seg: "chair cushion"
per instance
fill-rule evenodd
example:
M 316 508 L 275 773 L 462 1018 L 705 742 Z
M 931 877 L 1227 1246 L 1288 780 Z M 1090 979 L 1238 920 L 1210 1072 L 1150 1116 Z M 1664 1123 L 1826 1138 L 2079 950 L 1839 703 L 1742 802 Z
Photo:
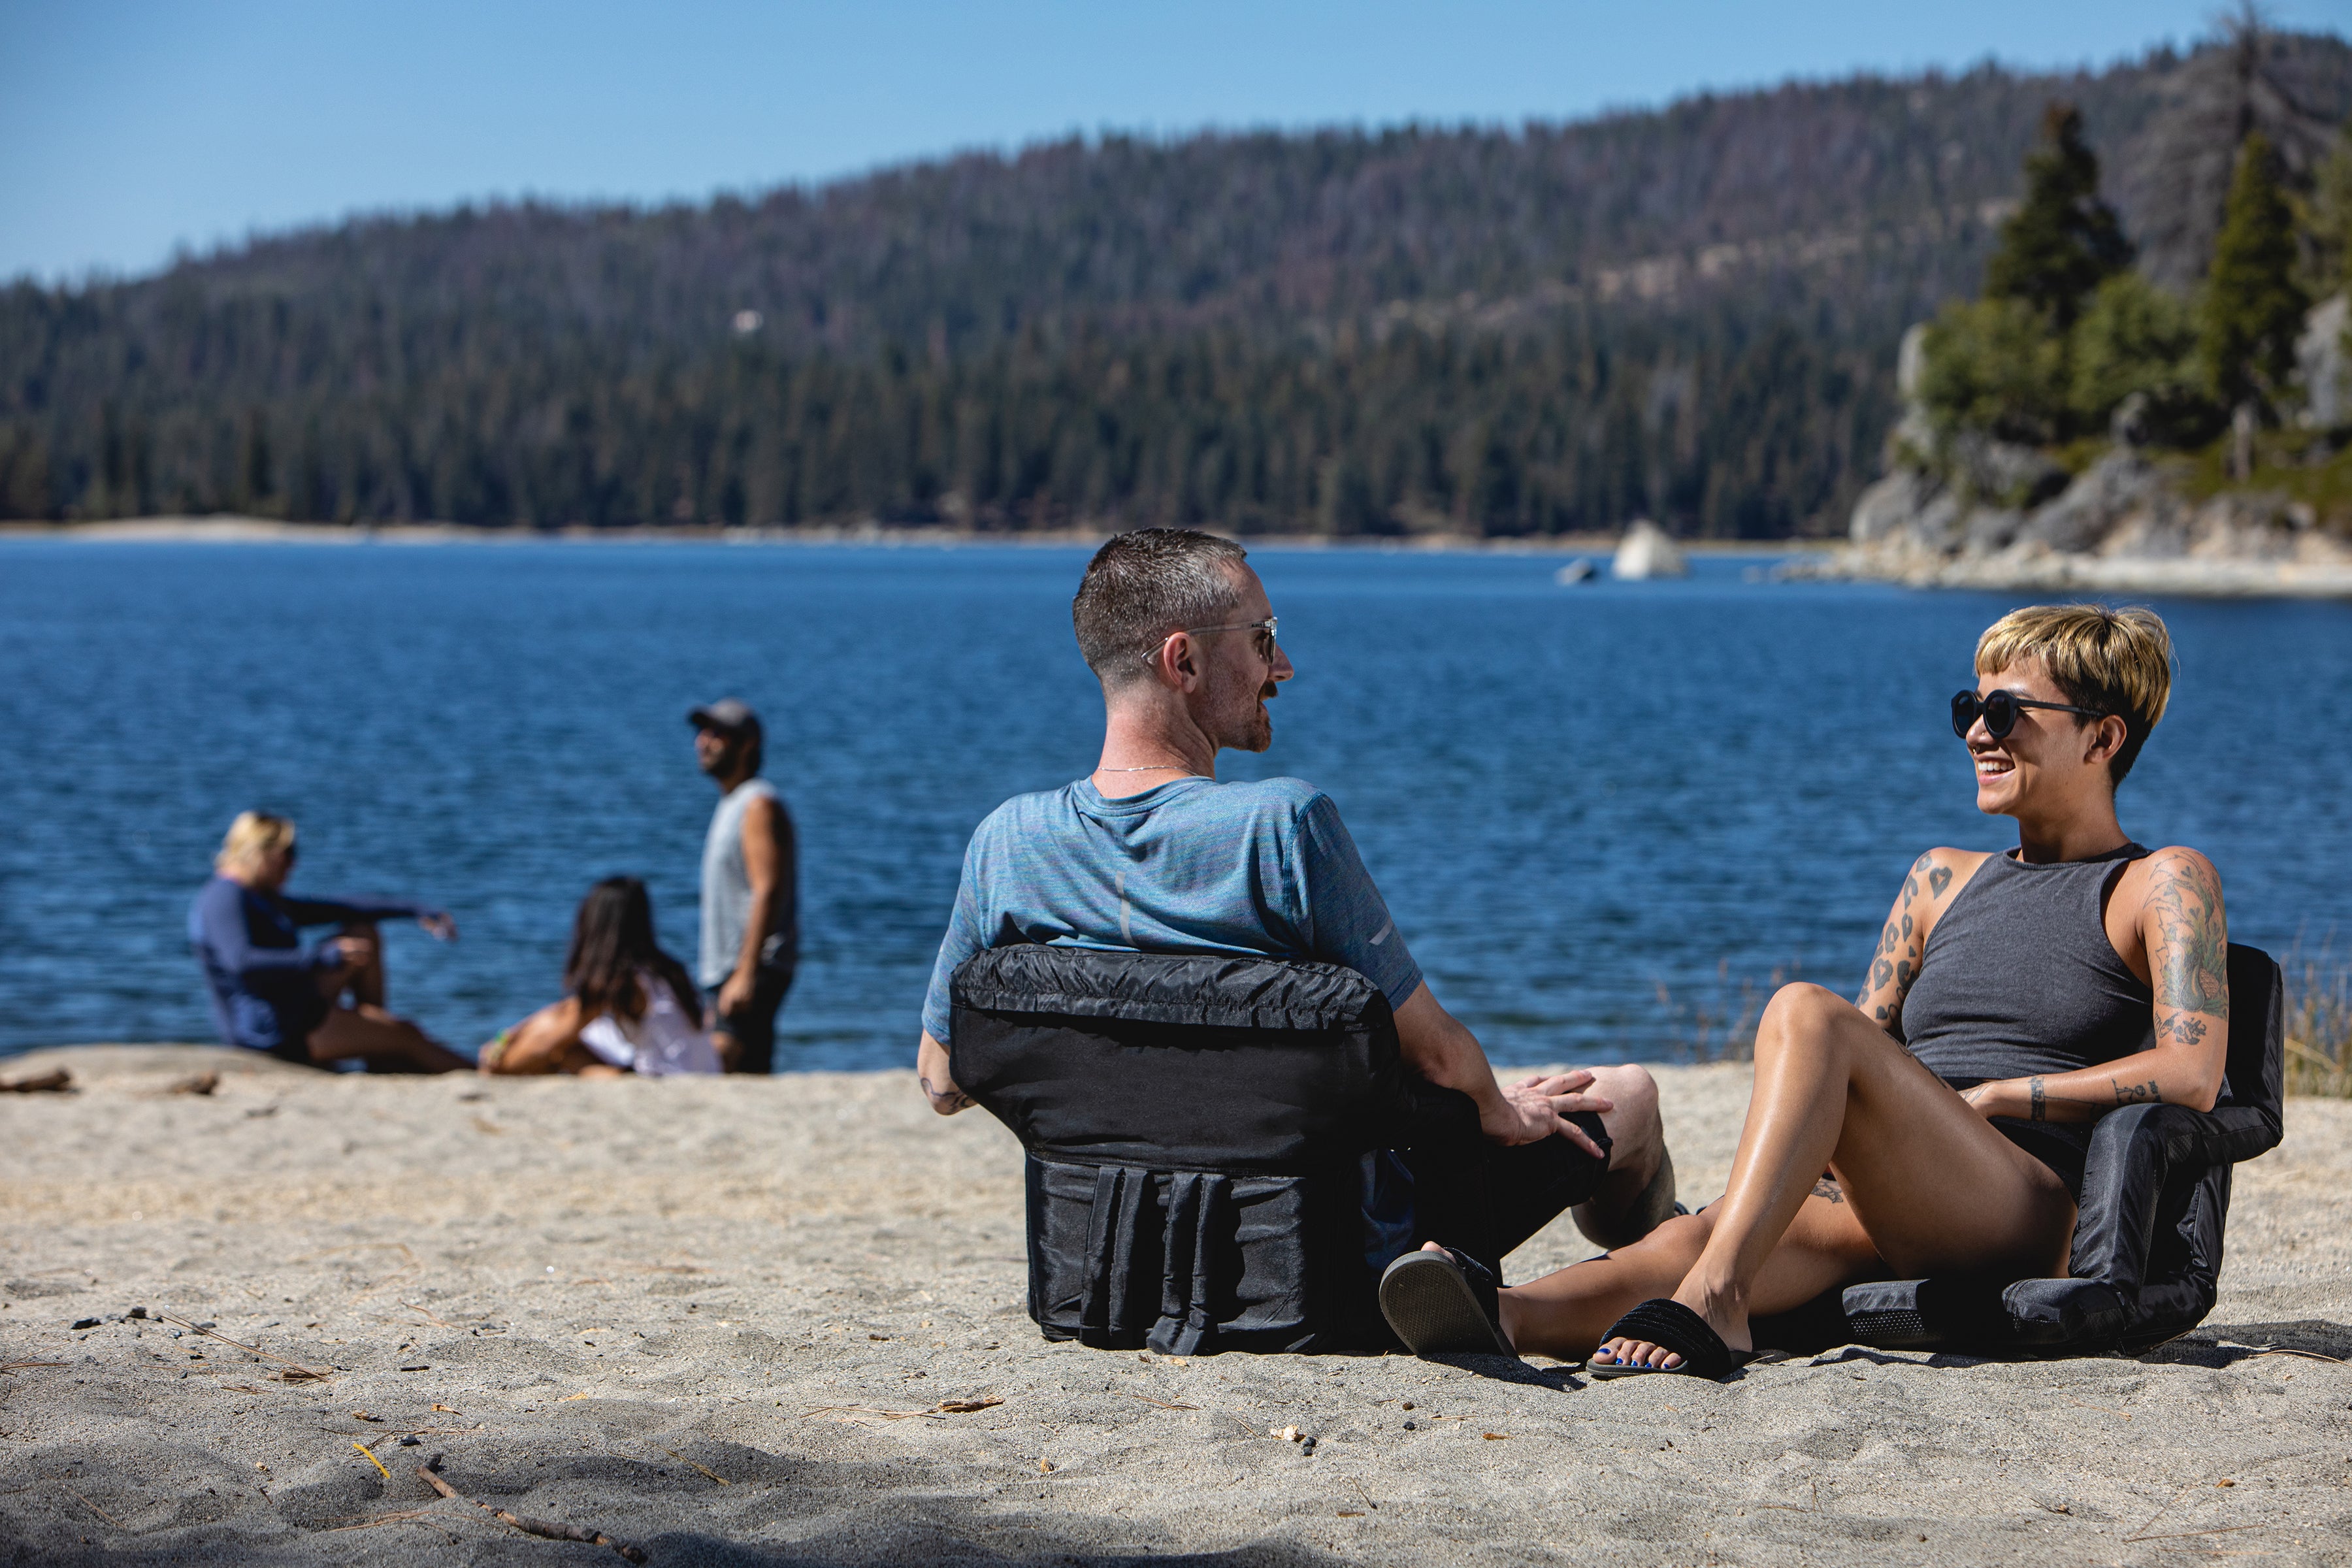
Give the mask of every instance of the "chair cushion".
M 951 980 L 950 1070 L 958 1085 L 1012 1129 L 1032 1152 L 1066 1162 L 1235 1173 L 1300 1173 L 1352 1163 L 1363 1152 L 1395 1141 L 1399 1120 L 1411 1110 L 1388 1002 L 1360 973 L 1338 966 L 1219 955 L 1139 954 L 1024 944 L 989 951 L 960 966 Z

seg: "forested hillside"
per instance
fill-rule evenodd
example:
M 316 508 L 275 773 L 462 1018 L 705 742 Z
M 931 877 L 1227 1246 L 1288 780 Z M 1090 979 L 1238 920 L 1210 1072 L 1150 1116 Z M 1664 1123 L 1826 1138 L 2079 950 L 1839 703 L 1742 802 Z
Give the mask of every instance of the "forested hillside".
M 266 239 L 135 281 L 0 289 L 0 516 L 81 518 L 219 510 L 330 521 L 445 520 L 497 525 L 786 524 L 870 519 L 993 528 L 1183 521 L 1251 531 L 1545 532 L 1615 528 L 1644 513 L 1685 534 L 1759 537 L 1840 529 L 1895 416 L 1894 348 L 1906 325 L 1972 291 L 2048 100 L 2074 102 L 2148 275 L 2178 287 L 2201 271 L 2222 190 L 2200 172 L 2199 57 L 2158 53 L 2099 73 L 2042 78 L 2000 71 L 1805 84 L 1562 125 L 1076 142 L 919 164 L 826 186 L 663 210 L 516 205 L 371 220 Z M 2352 110 L 2352 51 L 2336 38 L 2274 37 L 2280 79 L 2336 121 Z

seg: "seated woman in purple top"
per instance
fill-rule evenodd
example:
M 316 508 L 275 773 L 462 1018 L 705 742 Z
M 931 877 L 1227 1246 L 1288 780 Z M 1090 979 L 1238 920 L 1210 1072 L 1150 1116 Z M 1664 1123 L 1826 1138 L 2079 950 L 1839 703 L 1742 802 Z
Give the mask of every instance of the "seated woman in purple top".
M 215 875 L 198 894 L 190 910 L 189 936 L 207 984 L 221 1038 L 229 1045 L 269 1052 L 286 1060 L 321 1065 L 344 1059 L 362 1059 L 371 1071 L 437 1072 L 466 1069 L 470 1064 L 383 1007 L 384 969 L 374 921 L 387 918 L 414 919 L 439 939 L 454 940 L 456 926 L 446 912 L 410 902 L 289 898 L 281 891 L 296 859 L 295 826 L 285 818 L 250 810 L 236 817 L 215 858 Z M 300 945 L 299 927 L 338 923 L 338 933 L 307 950 Z

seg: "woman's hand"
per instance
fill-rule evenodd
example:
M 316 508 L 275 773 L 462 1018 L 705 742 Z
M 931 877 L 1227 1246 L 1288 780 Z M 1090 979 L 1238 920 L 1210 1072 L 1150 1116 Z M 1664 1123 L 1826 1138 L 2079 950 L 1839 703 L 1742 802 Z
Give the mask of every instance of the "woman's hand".
M 2012 1108 L 2011 1100 L 2021 1080 L 1989 1080 L 1959 1092 L 1963 1100 L 1988 1120 L 2002 1116 L 2014 1116 L 2019 1113 Z
M 431 935 L 443 942 L 455 942 L 458 933 L 453 916 L 445 910 L 436 910 L 417 917 L 417 923 Z

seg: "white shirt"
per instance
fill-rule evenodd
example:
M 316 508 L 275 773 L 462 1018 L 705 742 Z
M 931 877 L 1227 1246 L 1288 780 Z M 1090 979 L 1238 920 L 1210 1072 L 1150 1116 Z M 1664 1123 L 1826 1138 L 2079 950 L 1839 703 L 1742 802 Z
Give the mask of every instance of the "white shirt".
M 648 1004 L 643 1016 L 631 1022 L 608 1012 L 591 1020 L 581 1031 L 581 1041 L 598 1058 L 611 1066 L 631 1068 L 641 1075 L 716 1074 L 722 1070 L 715 1050 L 697 1016 L 687 1014 L 667 981 L 642 968 L 636 977 Z

